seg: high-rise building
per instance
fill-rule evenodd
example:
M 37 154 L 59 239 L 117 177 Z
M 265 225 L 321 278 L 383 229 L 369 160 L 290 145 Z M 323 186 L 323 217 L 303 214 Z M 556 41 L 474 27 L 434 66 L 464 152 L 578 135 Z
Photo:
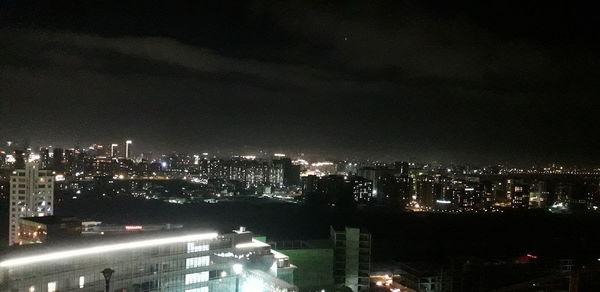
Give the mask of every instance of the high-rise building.
M 356 202 L 360 204 L 368 204 L 374 202 L 374 198 L 372 190 L 372 181 L 358 176 L 345 176 L 345 182 L 351 186 L 352 188 L 353 197 Z
M 125 158 L 127 159 L 131 159 L 132 157 L 132 151 L 131 153 L 132 147 L 132 140 L 127 140 L 125 143 Z
M 530 189 L 529 185 L 523 184 L 510 184 L 511 202 L 511 207 L 518 209 L 525 209 L 529 208 Z
M 390 206 L 403 206 L 409 200 L 409 187 L 410 183 L 408 162 L 396 162 L 391 167 L 387 166 L 365 167 L 358 169 L 358 175 L 372 181 L 373 196 L 379 201 L 379 204 Z
M 285 186 L 300 185 L 300 166 L 293 164 L 291 159 L 283 157 L 285 158 L 273 159 L 273 165 L 278 166 L 282 169 L 283 173 L 283 183 Z
M 14 150 L 14 156 L 15 160 L 14 167 L 16 169 L 23 169 L 25 166 L 27 160 L 26 158 L 26 154 L 24 150 Z
M 54 148 L 53 150 L 52 163 L 51 167 L 53 170 L 61 172 L 64 171 L 64 152 L 62 148 Z
M 345 227 L 342 229 L 336 229 L 331 227 L 330 232 L 331 238 L 334 248 L 334 281 L 336 286 L 344 286 L 350 288 L 353 292 L 364 291 L 368 291 L 370 284 L 370 270 L 371 248 L 371 235 L 358 228 Z
M 76 165 L 75 150 L 73 149 L 65 149 L 64 152 L 64 169 L 65 173 L 69 175 L 73 175 L 75 171 Z
M 10 190 L 9 233 L 9 245 L 18 243 L 19 225 L 19 218 L 26 217 L 38 217 L 52 215 L 54 210 L 53 200 L 54 198 L 54 178 L 50 170 L 40 170 L 38 163 L 27 163 L 24 169 L 15 169 L 10 177 Z
M 295 292 L 299 289 L 293 285 L 293 272 L 295 268 L 290 262 L 287 256 L 274 250 L 267 244 L 253 239 L 252 233 L 241 229 L 230 233 L 223 234 L 185 230 L 144 233 L 68 241 L 69 245 L 61 244 L 61 251 L 55 251 L 56 246 L 52 244 L 34 245 L 27 249 L 16 249 L 4 255 L 0 265 L 0 291 L 31 291 L 55 292 L 62 291 L 175 291 L 198 292 L 223 292 L 252 291 L 263 292 L 280 291 Z
M 43 169 L 47 169 L 50 167 L 51 163 L 50 152 L 49 148 L 48 148 L 45 147 L 40 149 L 40 168 Z
M 116 149 L 118 146 L 118 144 L 113 144 L 115 143 L 111 144 L 110 151 L 110 157 L 115 157 L 116 153 L 117 155 Z
M 6 167 L 6 160 L 7 156 L 5 151 L 0 150 L 0 168 L 2 168 Z

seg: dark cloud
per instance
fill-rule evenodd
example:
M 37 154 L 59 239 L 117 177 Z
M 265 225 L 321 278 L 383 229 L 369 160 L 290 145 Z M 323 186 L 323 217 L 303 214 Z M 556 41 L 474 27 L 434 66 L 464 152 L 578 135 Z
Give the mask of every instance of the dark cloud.
M 144 149 L 159 151 L 252 151 L 259 149 L 313 153 L 336 157 L 463 160 L 481 162 L 513 161 L 521 163 L 559 161 L 593 164 L 600 143 L 589 127 L 599 122 L 596 82 L 598 64 L 597 39 L 577 10 L 547 8 L 527 19 L 521 14 L 536 7 L 492 3 L 496 10 L 472 3 L 440 6 L 402 1 L 324 3 L 318 2 L 279 3 L 247 2 L 241 5 L 175 2 L 167 6 L 123 4 L 109 8 L 92 3 L 85 5 L 72 1 L 58 1 L 70 9 L 34 1 L 29 4 L 2 11 L 6 26 L 0 32 L 0 96 L 2 100 L 0 137 L 29 138 L 36 144 L 104 143 L 130 136 Z M 516 17 L 498 22 L 498 16 L 512 11 Z M 555 30 L 554 40 L 546 30 Z M 555 20 L 551 14 L 566 16 Z

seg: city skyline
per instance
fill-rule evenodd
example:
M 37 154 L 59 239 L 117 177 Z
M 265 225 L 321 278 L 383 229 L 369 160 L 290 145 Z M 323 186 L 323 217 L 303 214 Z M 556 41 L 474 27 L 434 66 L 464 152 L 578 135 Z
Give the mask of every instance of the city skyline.
M 600 106 L 595 96 L 597 32 L 593 30 L 598 20 L 585 7 L 548 5 L 462 3 L 454 5 L 383 1 L 371 5 L 358 2 L 352 5 L 296 2 L 290 5 L 250 1 L 242 4 L 210 3 L 173 3 L 164 7 L 153 3 L 79 6 L 75 0 L 57 4 L 18 1 L 13 5 L 2 5 L 2 44 L 5 52 L 0 61 L 3 105 L 0 109 L 0 136 L 16 140 L 30 137 L 42 144 L 91 143 L 116 137 L 129 137 L 155 151 L 190 151 L 201 149 L 240 152 L 244 147 L 274 151 L 317 153 L 356 158 L 414 157 L 418 160 L 540 162 L 562 161 L 574 164 L 599 165 L 599 141 L 588 129 L 599 122 L 595 109 Z M 149 18 L 127 17 L 140 14 L 157 16 Z
M 437 165 L 450 165 L 480 167 L 491 166 L 501 166 L 507 168 L 527 169 L 532 168 L 558 167 L 586 169 L 600 169 L 600 164 L 585 162 L 577 163 L 561 160 L 546 161 L 521 159 L 516 160 L 491 158 L 487 160 L 466 159 L 462 160 L 445 159 L 434 159 L 428 160 L 419 156 L 397 155 L 391 155 L 383 153 L 374 153 L 362 156 L 352 155 L 343 155 L 319 152 L 311 153 L 300 150 L 294 151 L 284 151 L 279 148 L 275 150 L 247 146 L 227 151 L 216 147 L 209 150 L 205 149 L 194 149 L 190 151 L 181 151 L 175 149 L 156 151 L 128 138 L 124 138 L 120 143 L 92 143 L 88 144 L 76 143 L 54 144 L 44 144 L 40 145 L 32 143 L 27 139 L 20 143 L 13 140 L 2 141 L 0 148 L 7 155 L 12 155 L 10 151 L 31 149 L 31 154 L 39 155 L 43 149 L 82 150 L 82 151 L 96 149 L 93 147 L 102 147 L 109 157 L 118 157 L 128 158 L 125 154 L 130 144 L 133 152 L 129 158 L 141 158 L 148 159 L 147 154 L 152 157 L 151 161 L 159 161 L 161 157 L 173 154 L 184 155 L 199 155 L 218 158 L 239 157 L 255 157 L 261 159 L 287 157 L 315 162 L 324 161 L 344 161 L 368 163 L 392 163 L 396 161 L 406 161 L 426 165 L 430 164 Z M 116 138 L 108 141 L 118 142 Z
M 556 1 L 289 0 L 201 1 L 77 0 L 0 0 L 0 291 L 23 292 L 107 291 L 136 292 L 397 292 L 600 291 L 600 141 L 595 126 L 599 125 L 600 23 L 596 7 L 583 3 Z

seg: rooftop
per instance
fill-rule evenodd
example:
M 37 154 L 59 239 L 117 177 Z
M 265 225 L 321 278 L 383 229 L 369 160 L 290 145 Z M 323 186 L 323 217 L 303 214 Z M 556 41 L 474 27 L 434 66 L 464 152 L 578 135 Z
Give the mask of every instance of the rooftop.
M 82 222 L 77 217 L 67 216 L 45 216 L 41 217 L 24 217 L 19 219 L 21 220 L 25 220 L 38 223 L 47 225 L 64 223 L 69 222 Z
M 202 230 L 189 230 L 183 230 L 140 233 L 134 233 L 125 235 L 88 238 L 82 238 L 75 240 L 54 244 L 16 246 L 7 250 L 1 257 L 0 262 L 0 268 L 5 267 L 10 267 L 49 261 L 103 253 L 117 251 L 164 245 L 174 243 L 213 239 L 217 237 L 219 233 Z

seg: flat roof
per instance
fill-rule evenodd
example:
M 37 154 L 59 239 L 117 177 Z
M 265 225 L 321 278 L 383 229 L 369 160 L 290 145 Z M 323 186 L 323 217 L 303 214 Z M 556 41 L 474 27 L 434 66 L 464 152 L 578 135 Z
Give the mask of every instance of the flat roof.
M 77 218 L 72 216 L 44 216 L 40 217 L 23 217 L 18 219 L 23 220 L 25 220 L 38 223 L 47 225 L 52 224 L 57 224 L 69 222 L 80 222 L 82 221 Z
M 111 252 L 157 246 L 175 243 L 180 243 L 199 240 L 206 240 L 218 237 L 218 233 L 209 231 L 208 230 L 187 230 L 167 231 L 126 234 L 118 236 L 106 236 L 71 240 L 55 244 L 35 244 L 23 246 L 18 246 L 8 250 L 4 253 L 0 262 L 0 267 L 11 267 L 50 261 Z

